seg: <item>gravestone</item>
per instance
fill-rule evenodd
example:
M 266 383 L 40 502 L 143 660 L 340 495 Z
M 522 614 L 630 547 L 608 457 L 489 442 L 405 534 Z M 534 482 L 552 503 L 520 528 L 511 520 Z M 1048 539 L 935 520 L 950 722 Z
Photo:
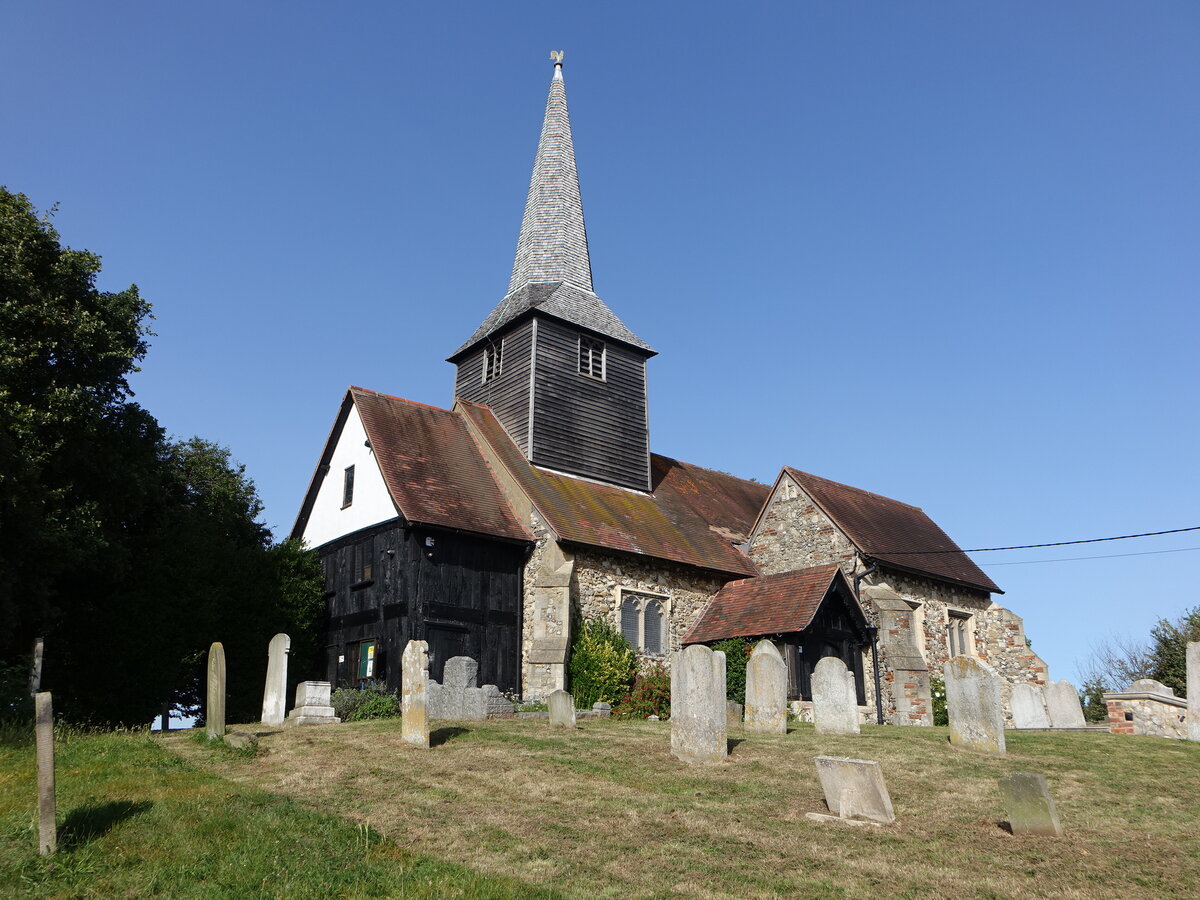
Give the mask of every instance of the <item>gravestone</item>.
M 735 701 L 726 701 L 726 719 L 728 728 L 739 728 L 743 726 L 744 709 L 742 704 Z
M 206 703 L 205 713 L 206 735 L 209 739 L 218 739 L 224 736 L 225 730 L 226 684 L 226 669 L 223 645 L 219 642 L 214 642 L 210 647 L 208 659 Z M 164 722 L 164 732 L 166 727 Z
M 295 705 L 289 713 L 285 725 L 311 725 L 336 724 L 341 722 L 330 703 L 331 683 L 324 681 L 306 681 L 298 684 L 295 695 Z
M 882 824 L 889 824 L 895 821 L 894 809 L 878 762 L 838 757 L 820 756 L 815 759 L 818 774 L 828 807 L 833 815 L 841 819 L 862 819 Z M 808 814 L 810 818 L 821 819 L 828 817 L 817 814 Z
M 1086 723 L 1078 694 L 1074 686 L 1067 679 L 1048 683 L 1045 688 L 1046 705 L 1052 728 L 1068 728 L 1085 727 Z
M 573 696 L 568 692 L 561 690 L 556 690 L 548 696 L 549 718 L 550 726 L 576 728 L 576 716 Z
M 1186 651 L 1187 728 L 1187 740 L 1200 742 L 1200 642 L 1188 642 Z
M 270 642 L 262 712 L 262 723 L 269 725 L 282 725 L 285 718 L 287 672 L 287 658 L 290 651 L 290 637 L 286 634 L 281 633 L 275 635 Z
M 593 704 L 592 711 L 596 717 L 606 718 L 610 718 L 612 714 L 612 704 L 602 701 L 598 701 Z
M 477 686 L 478 663 L 469 657 L 459 656 L 447 660 L 444 667 L 442 684 L 431 680 L 427 683 L 429 718 L 434 719 L 467 720 L 479 720 L 491 718 L 509 718 L 515 715 L 514 704 L 503 695 L 495 685 Z
M 814 668 L 811 680 L 813 721 L 816 732 L 820 734 L 860 734 L 859 712 L 854 678 L 840 658 L 830 656 L 820 659 Z
M 402 688 L 401 703 L 402 709 L 401 734 L 402 742 L 425 749 L 430 749 L 430 738 L 428 693 L 429 677 L 428 645 L 426 641 L 409 640 L 402 655 Z
M 1044 729 L 1052 727 L 1046 707 L 1044 691 L 1040 685 L 1029 683 L 1013 684 L 1010 702 L 1014 726 L 1018 729 Z
M 728 754 L 725 705 L 726 689 L 726 665 L 725 654 L 702 645 L 691 645 L 674 654 L 671 669 L 671 752 L 676 758 L 688 763 L 711 764 L 723 761 Z
M 1009 824 L 1014 835 L 1027 834 L 1058 837 L 1062 835 L 1062 827 L 1045 776 L 1041 774 L 1019 772 L 999 779 L 999 784 Z
M 757 643 L 747 663 L 744 720 L 744 729 L 748 732 L 785 734 L 787 729 L 787 676 L 786 665 L 778 649 L 772 641 L 763 639 Z
M 968 656 L 959 655 L 944 664 L 944 676 L 951 743 L 965 748 L 992 753 L 1005 753 L 1004 719 L 1000 687 L 1000 677 L 991 667 Z
M 52 697 L 50 692 L 38 692 L 35 696 L 35 737 L 38 787 L 38 846 L 40 855 L 48 855 L 56 852 L 57 840 L 54 754 L 54 731 Z

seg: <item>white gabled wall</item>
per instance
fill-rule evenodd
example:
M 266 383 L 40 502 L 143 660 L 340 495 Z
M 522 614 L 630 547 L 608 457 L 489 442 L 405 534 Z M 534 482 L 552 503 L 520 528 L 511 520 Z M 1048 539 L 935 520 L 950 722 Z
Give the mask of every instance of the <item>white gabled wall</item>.
M 350 533 L 395 518 L 398 514 L 372 451 L 366 444 L 367 436 L 356 407 L 352 405 L 332 453 L 328 471 L 322 479 L 302 537 L 307 547 L 316 547 Z M 342 509 L 344 470 L 351 465 L 355 466 L 353 500 L 350 506 Z

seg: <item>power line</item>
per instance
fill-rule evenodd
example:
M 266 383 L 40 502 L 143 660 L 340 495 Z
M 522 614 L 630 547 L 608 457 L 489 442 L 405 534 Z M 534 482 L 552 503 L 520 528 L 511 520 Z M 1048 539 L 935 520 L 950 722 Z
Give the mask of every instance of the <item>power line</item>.
M 1190 527 L 1160 531 L 1089 539 L 1008 546 L 1004 547 L 978 548 L 964 550 L 954 549 L 906 550 L 890 550 L 872 551 L 869 555 L 875 556 L 890 555 L 968 553 L 1002 551 L 1020 549 L 1029 549 L 1113 541 L 1164 535 L 1195 531 L 1200 531 L 1200 526 Z
M 1200 547 L 1191 547 L 1166 550 L 1119 554 L 1064 558 L 1041 560 L 1029 560 L 993 563 L 989 564 L 989 568 L 999 566 L 1032 564 L 1082 560 L 1090 560 L 1129 557 L 1195 551 L 1200 550 Z

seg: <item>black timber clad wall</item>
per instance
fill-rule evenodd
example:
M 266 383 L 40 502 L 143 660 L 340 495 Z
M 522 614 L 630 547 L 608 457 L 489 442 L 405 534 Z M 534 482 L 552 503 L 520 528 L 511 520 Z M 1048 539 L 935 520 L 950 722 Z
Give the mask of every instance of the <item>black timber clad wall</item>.
M 464 654 L 480 661 L 479 684 L 491 683 L 508 692 L 518 689 L 521 572 L 526 552 L 525 547 L 472 536 L 404 527 L 395 521 L 351 534 L 323 547 L 319 551 L 326 577 L 328 620 L 325 639 L 326 669 L 322 676 L 336 687 L 354 686 L 357 673 L 357 642 L 376 639 L 376 679 L 384 681 L 389 690 L 399 690 L 402 653 L 409 639 L 457 638 Z M 373 562 L 371 579 L 359 580 L 356 554 L 369 554 Z M 431 676 L 440 681 L 445 658 L 431 660 Z M 433 538 L 433 547 L 426 546 L 426 538 Z
M 642 490 L 649 488 L 649 458 L 644 355 L 606 338 L 606 378 L 604 382 L 578 372 L 578 330 L 553 320 L 539 319 L 534 376 L 534 401 L 532 462 L 550 468 Z
M 534 325 L 531 319 L 497 340 L 503 340 L 501 375 L 486 384 L 481 381 L 485 350 L 483 345 L 459 364 L 456 376 L 455 395 L 464 399 L 488 405 L 522 452 L 528 455 L 529 389 Z

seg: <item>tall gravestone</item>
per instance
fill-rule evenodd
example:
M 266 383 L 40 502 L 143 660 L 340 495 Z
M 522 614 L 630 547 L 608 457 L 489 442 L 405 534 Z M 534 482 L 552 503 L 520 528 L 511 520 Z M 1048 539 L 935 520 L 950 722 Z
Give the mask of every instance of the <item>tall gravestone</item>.
M 1200 642 L 1188 642 L 1186 651 L 1187 733 L 1188 740 L 1200 742 Z
M 728 754 L 726 715 L 726 665 L 725 654 L 702 645 L 691 645 L 673 655 L 671 670 L 671 753 L 686 763 L 714 764 L 723 761 Z
M 548 696 L 549 722 L 551 726 L 571 728 L 576 728 L 576 716 L 573 696 L 568 692 L 561 690 L 556 690 Z
M 970 657 L 961 655 L 953 658 L 945 664 L 944 675 L 951 742 L 956 745 L 975 750 L 994 753 L 1005 753 L 1004 719 L 999 676 L 991 667 Z
M 52 696 L 49 692 L 39 692 L 34 695 L 35 703 L 35 734 L 37 767 L 39 823 L 38 838 L 39 854 L 44 855 L 55 853 L 57 841 L 54 753 L 54 734 Z
M 285 722 L 286 689 L 288 669 L 288 655 L 290 651 L 290 638 L 287 634 L 279 633 L 272 638 L 269 645 L 267 674 L 265 683 L 262 713 L 262 723 L 269 725 L 281 725 Z
M 1019 772 L 999 779 L 999 784 L 1009 823 L 1013 834 L 1028 834 L 1057 837 L 1062 835 L 1062 827 L 1045 776 L 1040 774 Z
M 863 819 L 881 824 L 889 824 L 895 821 L 894 809 L 878 762 L 846 758 L 821 756 L 816 758 L 816 766 L 828 808 L 834 816 L 844 819 Z M 811 818 L 821 819 L 820 815 L 808 814 Z
M 1051 728 L 1071 728 L 1084 727 L 1086 722 L 1078 694 L 1074 686 L 1066 680 L 1047 683 L 1045 690 L 1046 701 Z
M 787 730 L 787 676 L 786 665 L 778 649 L 772 641 L 760 639 L 747 662 L 744 719 L 744 729 L 748 732 L 785 734 Z
M 860 727 L 857 694 L 853 677 L 841 659 L 834 657 L 824 657 L 816 663 L 811 680 L 813 723 L 818 734 L 860 734 Z
M 226 667 L 223 646 L 220 642 L 214 642 L 210 647 L 208 658 L 206 702 L 205 712 L 206 734 L 209 739 L 222 739 L 225 733 L 226 687 Z
M 1046 705 L 1044 691 L 1040 685 L 1029 683 L 1019 683 L 1012 686 L 1010 702 L 1014 727 L 1018 729 L 1050 729 L 1051 724 Z
M 409 640 L 402 656 L 401 738 L 404 743 L 425 749 L 430 749 L 430 734 L 428 704 L 429 665 L 427 641 Z

